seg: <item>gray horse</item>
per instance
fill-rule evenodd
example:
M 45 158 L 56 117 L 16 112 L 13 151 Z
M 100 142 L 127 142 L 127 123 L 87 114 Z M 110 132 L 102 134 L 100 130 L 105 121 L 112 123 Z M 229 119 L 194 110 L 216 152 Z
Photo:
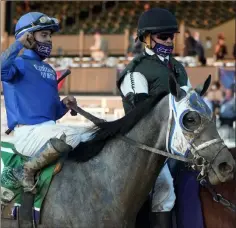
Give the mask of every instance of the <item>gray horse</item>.
M 73 151 L 69 154 L 69 158 L 65 163 L 62 171 L 54 177 L 50 188 L 45 200 L 44 207 L 41 216 L 42 225 L 39 227 L 58 228 L 115 228 L 126 227 L 130 228 L 134 227 L 136 216 L 140 208 L 144 202 L 158 175 L 164 163 L 166 158 L 157 154 L 140 149 L 133 145 L 123 140 L 119 135 L 123 135 L 137 142 L 142 143 L 162 151 L 166 151 L 166 137 L 169 121 L 169 97 L 166 92 L 161 92 L 155 97 L 149 98 L 124 117 L 114 122 L 105 122 L 100 124 L 94 131 L 92 139 L 86 143 L 82 143 Z M 184 131 L 187 139 L 190 136 L 186 133 L 196 134 L 189 144 L 191 150 L 190 157 L 196 157 L 204 160 L 208 165 L 207 174 L 210 181 L 214 184 L 232 179 L 235 166 L 235 162 L 227 148 L 223 145 L 217 132 L 213 116 L 208 116 L 209 120 L 199 112 L 190 110 L 184 114 L 183 121 Z M 199 93 L 194 90 L 187 92 L 181 90 L 174 77 L 170 77 L 169 85 L 171 93 L 176 102 L 181 102 L 184 98 L 188 98 L 190 92 L 198 98 L 197 104 L 204 105 L 202 99 L 198 94 L 203 95 L 206 91 L 210 83 L 209 78 L 204 84 L 203 90 Z M 16 222 L 6 220 L 2 222 L 3 227 L 16 227 Z M 191 103 L 189 98 L 186 102 Z M 196 131 L 196 129 L 201 129 L 201 131 Z

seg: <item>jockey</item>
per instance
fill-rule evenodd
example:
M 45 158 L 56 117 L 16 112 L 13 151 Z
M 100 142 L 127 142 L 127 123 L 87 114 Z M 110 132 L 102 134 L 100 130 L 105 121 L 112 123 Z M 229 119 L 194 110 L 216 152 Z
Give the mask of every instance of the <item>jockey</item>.
M 52 67 L 43 61 L 45 58 L 49 57 L 52 49 L 52 42 L 51 35 L 59 30 L 59 25 L 57 19 L 48 17 L 47 15 L 37 12 L 31 12 L 22 16 L 16 24 L 15 33 L 16 40 L 1 56 L 1 76 L 7 116 L 7 120 L 9 129 L 14 130 L 14 135 L 13 140 L 16 150 L 23 155 L 31 157 L 25 164 L 22 170 L 15 173 L 16 177 L 20 180 L 24 188 L 24 191 L 35 192 L 34 176 L 37 171 L 53 162 L 65 153 L 69 152 L 79 144 L 81 140 L 81 135 L 78 129 L 66 126 L 56 125 L 56 121 L 65 115 L 72 106 L 77 105 L 76 99 L 72 96 L 68 96 L 61 100 L 58 93 L 56 73 Z M 17 56 L 23 48 L 25 49 L 20 56 Z
M 154 96 L 161 91 L 165 91 L 169 92 L 168 82 L 169 74 L 173 71 L 180 86 L 190 85 L 186 72 L 181 63 L 174 59 L 172 55 L 173 48 L 173 40 L 176 32 L 178 34 L 178 27 L 176 19 L 168 10 L 159 8 L 152 8 L 141 15 L 138 22 L 138 27 L 137 36 L 140 41 L 146 44 L 144 52 L 133 59 L 121 73 L 117 85 L 121 93 L 123 105 L 126 113 L 132 109 L 140 102 L 151 96 Z M 152 227 L 165 228 L 169 228 L 172 226 L 171 211 L 174 206 L 175 200 L 176 199 L 173 185 L 173 181 L 167 163 L 163 168 L 155 183 L 152 200 L 152 214 L 151 219 Z

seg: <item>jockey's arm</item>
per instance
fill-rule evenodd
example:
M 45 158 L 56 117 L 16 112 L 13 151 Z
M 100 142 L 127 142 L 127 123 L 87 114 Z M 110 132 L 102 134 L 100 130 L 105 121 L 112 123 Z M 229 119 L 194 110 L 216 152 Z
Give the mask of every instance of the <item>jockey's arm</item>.
M 148 87 L 148 83 L 144 75 L 138 72 L 134 72 L 132 73 L 128 73 L 124 78 L 121 84 L 120 89 L 122 93 L 125 97 L 131 96 L 135 96 L 135 103 L 139 103 L 138 102 L 146 99 L 149 95 Z M 187 86 L 192 87 L 190 81 L 188 77 L 187 80 Z M 187 72 L 185 75 L 186 75 L 187 78 Z
M 8 82 L 12 80 L 19 70 L 20 74 L 24 74 L 24 62 L 22 58 L 16 58 L 19 53 L 23 48 L 23 47 L 27 49 L 32 49 L 35 45 L 36 44 L 32 33 L 26 32 L 22 36 L 11 45 L 6 51 L 2 53 L 0 58 L 1 62 L 1 81 L 5 81 Z
M 63 100 L 60 100 L 59 94 L 56 100 L 57 104 L 56 119 L 57 120 L 63 117 L 68 111 L 69 110 L 63 102 Z
M 62 99 L 64 100 L 60 101 L 60 104 L 58 103 L 59 105 L 58 119 L 65 115 L 69 109 L 70 110 L 74 108 L 73 107 L 77 106 L 77 101 L 75 97 L 70 95 L 69 95 L 66 97 Z M 59 102 L 60 98 L 58 98 L 58 100 Z
M 22 43 L 19 41 L 15 41 L 6 51 L 1 54 L 1 81 L 7 81 L 5 82 L 11 81 L 16 74 L 18 70 L 23 71 L 23 60 L 19 58 L 17 60 L 16 58 L 19 53 L 23 47 Z M 23 73 L 22 71 L 21 73 Z
M 65 105 L 64 105 L 62 101 L 60 101 L 59 100 L 58 104 L 57 108 L 58 107 L 56 115 L 56 120 L 57 120 L 63 117 L 68 111 L 68 110 Z
M 148 87 L 148 83 L 144 75 L 138 72 L 134 72 L 132 73 L 128 73 L 124 78 L 121 84 L 120 89 L 122 93 L 130 102 L 134 104 L 134 106 L 138 104 L 140 102 L 148 98 L 149 94 Z

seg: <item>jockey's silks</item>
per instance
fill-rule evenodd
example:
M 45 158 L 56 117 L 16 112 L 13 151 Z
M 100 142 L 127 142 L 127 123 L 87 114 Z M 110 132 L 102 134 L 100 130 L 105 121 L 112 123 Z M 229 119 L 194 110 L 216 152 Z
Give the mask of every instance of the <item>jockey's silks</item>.
M 169 63 L 173 68 L 169 67 L 153 53 L 153 55 L 146 54 L 142 53 L 134 58 L 126 67 L 120 74 L 117 83 L 118 90 L 119 89 L 123 80 L 127 73 L 138 72 L 142 74 L 146 79 L 148 83 L 148 87 L 149 91 L 148 92 L 150 96 L 156 96 L 160 91 L 164 91 L 169 92 L 169 76 L 171 72 L 174 72 L 176 78 L 178 83 L 183 86 L 188 84 L 188 77 L 186 72 L 182 64 L 175 59 L 171 54 L 169 57 Z M 122 94 L 122 100 L 124 108 L 126 113 L 133 109 L 130 104 Z M 135 77 L 135 74 L 132 76 Z
M 39 124 L 51 120 L 55 121 L 60 118 L 68 111 L 64 104 L 60 100 L 57 87 L 57 80 L 56 73 L 51 66 L 43 61 L 33 50 L 27 49 L 24 50 L 23 54 L 17 57 L 20 51 L 23 47 L 19 41 L 17 41 L 1 54 L 1 79 L 3 86 L 3 91 L 7 115 L 8 128 L 13 129 L 18 124 L 28 125 Z

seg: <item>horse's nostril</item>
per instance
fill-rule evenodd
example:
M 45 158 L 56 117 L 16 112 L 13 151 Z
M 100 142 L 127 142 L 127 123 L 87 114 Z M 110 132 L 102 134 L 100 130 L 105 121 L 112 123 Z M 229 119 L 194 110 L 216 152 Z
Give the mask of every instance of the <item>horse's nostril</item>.
M 233 171 L 233 167 L 226 162 L 222 162 L 224 163 L 219 164 L 219 169 L 221 173 L 229 173 Z

